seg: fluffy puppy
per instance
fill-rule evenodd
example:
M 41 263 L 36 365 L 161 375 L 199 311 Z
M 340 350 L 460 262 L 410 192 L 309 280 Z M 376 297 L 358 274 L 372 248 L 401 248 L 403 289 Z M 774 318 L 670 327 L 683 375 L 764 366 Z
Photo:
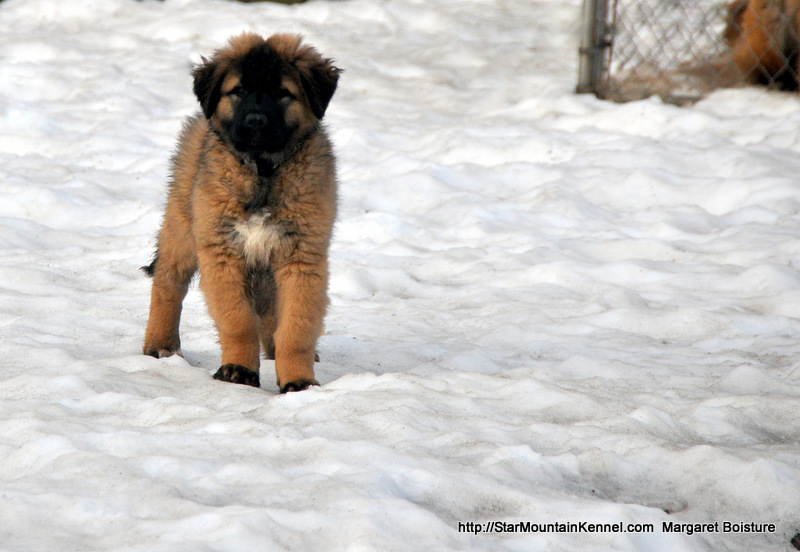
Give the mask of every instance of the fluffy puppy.
M 194 70 L 194 91 L 202 111 L 186 121 L 173 159 L 172 180 L 154 262 L 144 269 L 153 277 L 150 311 L 143 352 L 158 358 L 180 353 L 179 326 L 182 302 L 194 273 L 200 272 L 200 286 L 217 329 L 222 352 L 221 366 L 214 376 L 217 380 L 259 386 L 260 349 L 274 361 L 280 392 L 297 391 L 317 384 L 313 371 L 316 341 L 321 333 L 327 304 L 328 251 L 337 208 L 337 179 L 333 149 L 321 121 L 336 89 L 340 70 L 297 36 L 280 34 L 266 38 L 248 33 L 235 37 Z

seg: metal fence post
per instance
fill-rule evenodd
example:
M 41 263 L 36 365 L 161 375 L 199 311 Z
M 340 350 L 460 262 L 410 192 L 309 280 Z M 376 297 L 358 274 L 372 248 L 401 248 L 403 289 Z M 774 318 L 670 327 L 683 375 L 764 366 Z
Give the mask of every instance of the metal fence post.
M 579 50 L 579 75 L 576 93 L 595 93 L 603 70 L 604 51 L 610 44 L 608 40 L 606 24 L 607 18 L 608 0 L 584 0 L 583 17 L 583 24 L 581 46 Z

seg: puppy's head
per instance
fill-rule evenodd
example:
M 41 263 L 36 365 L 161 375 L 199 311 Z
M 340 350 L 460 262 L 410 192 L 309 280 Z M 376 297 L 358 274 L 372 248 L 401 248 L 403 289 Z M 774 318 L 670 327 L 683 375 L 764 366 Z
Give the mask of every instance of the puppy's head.
M 298 35 L 274 35 L 265 40 L 257 34 L 247 33 L 231 39 L 226 47 L 216 52 L 210 60 L 206 60 L 194 70 L 194 92 L 210 125 L 227 143 L 238 151 L 258 157 L 261 154 L 275 154 L 291 149 L 292 143 L 303 138 L 323 116 L 336 89 L 340 72 L 329 59 L 323 59 L 316 50 L 304 44 Z

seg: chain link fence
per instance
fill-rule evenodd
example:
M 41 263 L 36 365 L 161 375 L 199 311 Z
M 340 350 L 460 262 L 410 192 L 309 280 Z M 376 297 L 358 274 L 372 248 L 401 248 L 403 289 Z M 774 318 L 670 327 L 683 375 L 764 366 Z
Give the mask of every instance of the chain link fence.
M 697 100 L 716 88 L 756 84 L 787 90 L 798 90 L 798 67 L 800 0 L 735 0 L 726 2 L 718 0 L 585 0 L 578 92 L 593 92 L 599 97 L 616 101 L 628 101 L 658 95 L 668 102 L 680 104 Z

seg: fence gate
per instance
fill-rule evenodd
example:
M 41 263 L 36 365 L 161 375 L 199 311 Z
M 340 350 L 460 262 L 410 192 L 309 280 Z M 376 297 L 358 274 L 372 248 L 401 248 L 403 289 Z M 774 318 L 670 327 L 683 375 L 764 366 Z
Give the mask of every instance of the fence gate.
M 800 0 L 585 0 L 578 92 L 593 92 L 599 97 L 616 101 L 630 101 L 658 94 L 666 101 L 679 104 L 697 100 L 716 88 L 756 84 L 787 90 L 798 90 L 798 67 Z

